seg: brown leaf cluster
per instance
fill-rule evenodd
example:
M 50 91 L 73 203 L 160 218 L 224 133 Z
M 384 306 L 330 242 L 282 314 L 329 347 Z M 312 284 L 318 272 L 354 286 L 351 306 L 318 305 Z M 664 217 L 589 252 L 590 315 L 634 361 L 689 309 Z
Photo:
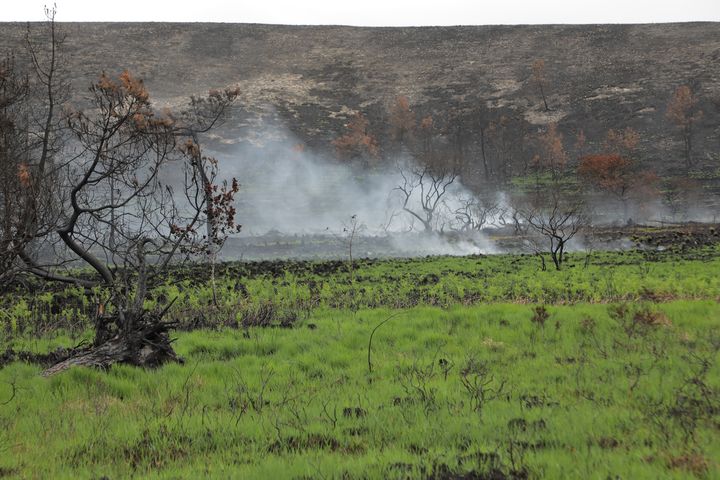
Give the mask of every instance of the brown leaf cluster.
M 339 155 L 345 157 L 354 157 L 366 154 L 372 157 L 376 157 L 379 153 L 379 149 L 376 138 L 368 133 L 368 121 L 362 113 L 358 112 L 353 115 L 347 126 L 347 133 L 332 142 Z
M 563 135 L 558 129 L 556 123 L 551 123 L 544 132 L 541 133 L 537 138 L 539 149 L 539 153 L 533 158 L 533 162 L 536 167 L 545 168 L 549 169 L 555 174 L 564 168 L 568 160 L 568 156 L 565 150 L 563 142 Z
M 402 141 L 412 134 L 416 125 L 415 114 L 410 107 L 409 99 L 405 96 L 398 96 L 389 111 L 389 122 L 392 136 L 395 140 Z
M 677 125 L 680 127 L 686 127 L 702 118 L 703 112 L 697 108 L 698 100 L 688 85 L 683 85 L 676 88 L 668 105 L 666 116 Z

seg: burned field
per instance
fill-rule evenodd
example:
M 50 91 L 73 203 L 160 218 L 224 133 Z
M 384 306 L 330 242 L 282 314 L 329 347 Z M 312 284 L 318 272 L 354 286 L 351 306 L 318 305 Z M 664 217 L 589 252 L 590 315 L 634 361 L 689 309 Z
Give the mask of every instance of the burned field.
M 222 251 L 223 258 L 227 260 L 248 260 L 246 268 L 269 269 L 271 273 L 286 266 L 294 271 L 294 264 L 284 260 L 300 260 L 323 261 L 323 265 L 330 265 L 339 258 L 347 257 L 349 244 L 346 236 L 328 233 L 318 234 L 285 234 L 276 231 L 263 234 L 228 239 Z M 597 226 L 579 237 L 579 242 L 571 244 L 571 250 L 582 253 L 597 250 L 621 251 L 631 248 L 650 250 L 670 249 L 676 251 L 711 245 L 720 241 L 720 228 L 711 223 L 671 224 L 663 226 Z M 432 249 L 428 249 L 428 238 L 417 232 L 409 232 L 404 234 L 393 234 L 381 233 L 360 235 L 353 240 L 352 248 L 356 258 L 406 258 L 433 255 Z M 445 254 L 466 255 L 494 253 L 529 253 L 528 242 L 533 236 L 519 234 L 512 227 L 498 228 L 490 227 L 483 231 L 485 242 L 480 246 L 463 244 L 464 237 L 451 231 L 432 240 L 442 248 L 435 256 Z M 199 267 L 195 270 L 201 275 L 207 275 L 207 271 Z
M 53 6 L 43 24 L 4 24 L 0 36 L 0 208 L 0 478 L 418 478 L 425 479 L 720 478 L 720 231 L 716 223 L 720 194 L 718 43 L 717 24 L 384 28 L 312 27 L 218 24 L 57 24 Z
M 105 371 L 78 367 L 45 380 L 37 374 L 92 339 L 93 313 L 102 292 L 73 287 L 46 290 L 39 283 L 31 294 L 6 293 L 2 298 L 2 350 L 0 374 L 0 472 L 4 477 L 175 478 L 197 477 L 350 478 L 677 478 L 717 476 L 720 451 L 719 285 L 720 250 L 710 235 L 644 229 L 644 242 L 673 242 L 667 248 L 569 253 L 563 271 L 541 271 L 536 256 L 518 254 L 385 260 L 275 261 L 219 264 L 217 271 L 218 305 L 214 305 L 206 267 L 189 265 L 172 270 L 153 285 L 145 305 L 149 310 L 170 306 L 165 319 L 174 323 L 173 346 L 182 360 L 152 370 L 116 364 Z

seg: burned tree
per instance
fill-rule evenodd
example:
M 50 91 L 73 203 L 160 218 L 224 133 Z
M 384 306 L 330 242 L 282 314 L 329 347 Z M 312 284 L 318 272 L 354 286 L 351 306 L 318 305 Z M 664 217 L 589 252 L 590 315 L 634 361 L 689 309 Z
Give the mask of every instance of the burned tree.
M 702 205 L 701 201 L 702 195 L 702 184 L 695 179 L 689 178 L 676 177 L 668 179 L 664 182 L 663 189 L 663 201 L 670 211 L 673 221 L 681 220 L 682 221 L 688 221 L 692 210 Z
M 22 200 L 30 186 L 32 178 L 27 161 L 27 157 L 23 139 L 23 131 L 28 131 L 23 122 L 23 111 L 28 88 L 27 81 L 16 70 L 14 57 L 9 56 L 0 63 L 0 209 L 2 213 L 0 233 L 0 285 L 10 280 L 17 271 L 15 263 L 20 249 L 25 247 L 27 235 L 23 234 L 22 221 Z
M 507 180 L 512 167 L 512 148 L 516 140 L 509 138 L 507 126 L 509 123 L 508 117 L 504 115 L 500 115 L 495 121 L 491 121 L 488 127 L 488 135 L 490 140 L 490 144 L 495 153 L 497 160 L 497 167 L 502 181 Z
M 474 176 L 479 176 L 481 169 L 472 162 L 468 162 L 468 158 L 479 158 L 482 169 L 482 179 L 487 183 L 491 182 L 495 172 L 491 160 L 489 146 L 490 113 L 481 100 L 476 100 L 472 107 L 454 106 L 447 116 L 445 132 L 450 142 L 453 162 L 463 167 L 462 176 L 466 181 Z
M 568 194 L 555 190 L 550 194 L 548 198 L 536 199 L 533 205 L 520 208 L 518 212 L 521 221 L 525 223 L 531 233 L 535 233 L 542 240 L 540 244 L 535 244 L 536 250 L 542 261 L 543 270 L 545 266 L 544 253 L 549 253 L 557 270 L 561 270 L 564 260 L 565 250 L 569 241 L 587 225 L 588 221 L 584 205 L 581 201 L 574 198 Z M 544 242 L 545 248 L 540 247 Z
M 455 169 L 434 168 L 430 166 L 410 166 L 398 169 L 401 179 L 400 184 L 394 189 L 400 193 L 402 204 L 402 210 L 421 222 L 426 232 L 434 231 L 437 223 L 439 210 L 442 205 L 442 201 L 451 185 L 456 181 L 458 175 Z
M 169 324 L 162 322 L 163 312 L 148 312 L 144 306 L 150 284 L 177 256 L 199 242 L 197 233 L 206 225 L 208 234 L 199 239 L 211 243 L 229 226 L 234 226 L 232 199 L 237 186 L 219 188 L 215 183 L 215 161 L 200 153 L 199 136 L 215 126 L 239 94 L 237 90 L 211 91 L 207 97 L 191 99 L 188 108 L 177 112 L 156 110 L 142 81 L 125 71 L 116 78 L 103 73 L 75 109 L 67 104 L 69 88 L 62 80 L 61 36 L 57 34 L 53 10 L 47 10 L 48 23 L 42 39 L 28 28 L 25 69 L 20 71 L 11 57 L 2 64 L 0 75 L 0 217 L 3 223 L 0 255 L 4 272 L 34 275 L 50 282 L 64 282 L 86 287 L 100 287 L 104 297 L 99 306 L 93 345 L 74 351 L 70 357 L 46 371 L 49 375 L 74 365 L 107 366 L 118 361 L 138 365 L 156 365 L 176 358 L 168 336 Z M 96 273 L 93 277 L 77 275 L 78 267 L 88 267 Z M 186 195 L 174 193 L 178 184 Z M 180 180 L 175 172 L 186 171 Z
M 24 55 L 9 54 L 0 64 L 0 216 L 2 220 L 2 230 L 0 234 L 0 285 L 8 281 L 17 273 L 34 269 L 23 261 L 28 250 L 38 250 L 43 235 L 53 228 L 57 212 L 56 178 L 57 174 L 55 155 L 63 147 L 62 123 L 57 112 L 58 108 L 67 98 L 68 85 L 64 80 L 60 61 L 64 38 L 56 32 L 55 9 L 46 9 L 45 13 L 48 19 L 46 28 L 37 31 L 26 28 Z
M 563 140 L 563 134 L 560 132 L 556 123 L 550 123 L 545 130 L 540 133 L 537 137 L 537 152 L 532 161 L 533 166 L 539 183 L 539 177 L 544 172 L 549 172 L 553 180 L 557 180 L 563 172 L 568 161 L 568 157 Z
M 148 312 L 144 306 L 150 282 L 193 238 L 195 232 L 214 217 L 208 196 L 213 190 L 202 155 L 179 148 L 181 139 L 191 137 L 211 127 L 238 95 L 236 90 L 213 92 L 203 101 L 194 99 L 187 110 L 176 116 L 169 112 L 159 113 L 153 108 L 143 83 L 126 71 L 116 79 L 104 74 L 90 87 L 89 109 L 70 112 L 66 121 L 74 138 L 58 184 L 62 208 L 54 231 L 48 233 L 71 261 L 84 263 L 96 272 L 98 280 L 81 280 L 66 273 L 62 280 L 88 286 L 97 284 L 107 291 L 105 314 L 97 318 L 93 345 L 48 370 L 48 375 L 74 365 L 106 366 L 117 361 L 139 365 L 156 365 L 176 358 L 167 335 L 170 325 L 162 321 L 162 312 Z M 182 185 L 187 202 L 180 202 L 171 185 L 162 180 L 178 167 L 186 169 Z M 34 274 L 50 280 L 59 280 L 54 268 L 41 267 L 28 253 L 21 256 Z
M 629 196 L 637 178 L 637 174 L 630 160 L 617 154 L 594 154 L 581 157 L 578 169 L 578 174 L 588 185 L 613 195 L 622 203 L 624 219 L 628 219 L 628 204 Z
M 471 196 L 469 197 L 458 198 L 459 206 L 453 209 L 452 213 L 454 217 L 453 229 L 464 233 L 479 232 L 497 216 L 501 214 L 500 205 L 496 202 L 483 203 L 477 198 Z
M 352 160 L 359 159 L 365 162 L 369 166 L 373 165 L 376 161 L 379 153 L 379 147 L 376 138 L 369 132 L 369 122 L 365 116 L 360 112 L 355 112 L 345 126 L 346 128 L 346 133 L 333 141 L 338 157 Z
M 411 108 L 408 98 L 405 96 L 398 96 L 388 110 L 388 119 L 391 138 L 400 145 L 405 144 L 413 134 L 415 129 L 415 114 Z
M 532 67 L 532 77 L 538 88 L 543 102 L 545 111 L 550 111 L 547 101 L 545 90 L 547 85 L 547 81 L 545 71 L 545 61 L 542 59 L 538 59 L 533 62 Z
M 190 254 L 205 256 L 209 265 L 213 304 L 218 307 L 218 298 L 215 273 L 218 255 L 230 234 L 241 231 L 241 225 L 235 223 L 235 214 L 234 199 L 240 188 L 237 179 L 233 178 L 231 182 L 223 181 L 222 185 L 214 182 L 218 172 L 218 163 L 216 159 L 203 154 L 196 133 L 193 138 L 187 140 L 180 150 L 191 160 L 187 169 L 185 184 L 202 185 L 202 195 L 198 197 L 196 189 L 193 195 L 186 195 L 187 201 L 195 211 L 205 211 L 205 227 L 203 235 L 196 229 L 189 230 L 176 225 L 172 225 L 172 233 L 181 239 L 185 235 L 190 235 L 192 242 L 183 242 L 182 250 Z
M 177 148 L 184 138 L 192 138 L 212 127 L 238 95 L 236 91 L 213 92 L 203 100 L 194 99 L 188 109 L 178 115 L 156 111 L 142 82 L 125 71 L 116 79 L 104 74 L 91 87 L 83 109 L 57 109 L 62 83 L 57 80 L 58 62 L 54 17 L 49 13 L 49 55 L 29 42 L 32 71 L 36 76 L 36 88 L 27 88 L 13 80 L 10 61 L 3 64 L 3 87 L 2 160 L 5 167 L 2 174 L 3 262 L 13 271 L 28 273 L 50 281 L 60 281 L 88 287 L 99 286 L 107 293 L 96 322 L 94 343 L 47 371 L 48 375 L 74 365 L 109 365 L 117 361 L 150 366 L 175 358 L 161 313 L 148 312 L 143 308 L 150 282 L 192 239 L 193 232 L 212 219 L 206 192 L 215 177 L 203 158 L 198 159 Z M 188 171 L 183 186 L 188 202 L 177 201 L 172 186 L 162 181 L 170 169 L 184 165 Z M 18 121 L 24 117 L 11 107 L 17 105 L 42 113 L 42 122 Z M 85 265 L 93 269 L 96 278 L 77 277 L 70 268 Z M 21 146 L 16 139 L 27 139 Z M 65 125 L 64 131 L 59 128 L 61 120 Z
M 400 199 L 400 209 L 422 224 L 425 232 L 430 232 L 437 229 L 440 211 L 443 206 L 443 200 L 451 186 L 459 176 L 458 161 L 446 152 L 439 136 L 439 131 L 432 117 L 427 115 L 419 123 L 411 150 L 414 160 L 396 165 L 400 177 L 398 185 L 392 190 L 398 192 Z
M 686 170 L 690 170 L 694 166 L 693 149 L 693 143 L 694 127 L 696 123 L 702 119 L 703 113 L 698 106 L 698 99 L 688 85 L 683 85 L 676 88 L 670 101 L 667 108 L 666 116 L 670 121 L 674 123 L 680 134 L 683 144 L 683 151 Z
M 613 196 L 622 204 L 624 221 L 628 221 L 629 201 L 633 198 L 642 203 L 653 197 L 652 188 L 656 181 L 652 172 L 640 170 L 637 155 L 637 149 L 640 139 L 639 133 L 629 127 L 623 130 L 608 130 L 603 146 L 603 153 L 585 155 L 580 158 L 577 170 L 578 175 L 588 186 Z

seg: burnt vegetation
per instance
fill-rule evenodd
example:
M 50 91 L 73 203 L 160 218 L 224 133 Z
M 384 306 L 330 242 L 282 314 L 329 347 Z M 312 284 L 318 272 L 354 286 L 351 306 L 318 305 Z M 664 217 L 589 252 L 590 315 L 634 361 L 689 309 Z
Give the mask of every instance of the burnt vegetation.
M 234 222 L 233 196 L 238 184 L 220 191 L 215 183 L 215 160 L 203 155 L 197 138 L 217 124 L 238 95 L 237 90 L 211 91 L 206 98 L 191 98 L 186 108 L 176 112 L 154 108 L 144 83 L 125 70 L 115 78 L 103 72 L 77 104 L 69 103 L 70 88 L 64 78 L 63 36 L 58 32 L 54 10 L 47 10 L 48 20 L 39 39 L 28 26 L 25 50 L 30 61 L 21 67 L 10 57 L 3 63 L 4 97 L 3 143 L 3 215 L 2 260 L 6 282 L 16 273 L 28 273 L 52 282 L 69 283 L 87 288 L 102 287 L 107 295 L 98 302 L 94 341 L 89 347 L 45 372 L 50 375 L 72 365 L 107 366 L 117 361 L 139 365 L 158 365 L 175 358 L 161 311 L 150 313 L 145 308 L 149 279 L 163 271 L 182 251 L 203 248 L 211 254 Z M 181 191 L 176 193 L 161 177 L 171 168 L 185 172 Z M 96 273 L 95 278 L 79 277 L 67 269 L 71 266 L 76 270 L 84 265 Z M 196 233 L 207 224 L 206 236 Z M 39 115 L 39 122 L 26 120 Z
M 621 85 L 596 85 L 580 99 L 559 53 L 518 45 L 518 61 L 498 78 L 487 77 L 483 66 L 442 57 L 438 38 L 505 51 L 515 29 L 380 30 L 375 49 L 393 42 L 410 49 L 422 37 L 435 46 L 428 55 L 440 80 L 412 87 L 391 72 L 372 81 L 383 58 L 361 66 L 357 57 L 283 72 L 291 47 L 283 43 L 276 65 L 263 65 L 253 54 L 248 78 L 233 78 L 222 68 L 207 94 L 167 103 L 150 94 L 168 72 L 148 72 L 151 82 L 109 60 L 83 88 L 69 53 L 80 47 L 63 36 L 82 27 L 58 24 L 51 8 L 45 25 L 27 25 L 21 47 L 11 49 L 0 65 L 0 347 L 0 476 L 51 477 L 78 471 L 119 476 L 232 474 L 320 478 L 526 479 L 559 476 L 691 475 L 703 479 L 717 474 L 720 385 L 718 381 L 720 232 L 713 222 L 686 222 L 693 207 L 705 214 L 717 206 L 718 177 L 716 85 L 683 69 L 648 86 L 631 71 Z M 244 138 L 238 123 L 268 93 L 300 142 L 294 149 L 298 160 L 308 149 L 360 176 L 393 171 L 386 195 L 397 200 L 386 229 L 399 216 L 412 240 L 437 237 L 457 243 L 483 238 L 513 254 L 387 259 L 363 258 L 366 226 L 358 215 L 347 216 L 335 238 L 343 258 L 325 261 L 222 262 L 221 251 L 240 229 L 236 202 L 243 194 L 239 178 L 222 178 L 222 161 L 210 154 Z M 659 36 L 654 27 L 593 27 L 581 36 L 575 27 L 548 27 L 549 33 L 568 35 L 580 52 L 605 47 L 631 30 Z M 238 36 L 256 41 L 301 32 L 312 40 L 321 30 L 242 25 Z M 223 35 L 209 35 L 206 26 L 196 26 L 195 49 L 224 61 Z M 347 34 L 338 50 L 367 38 L 364 29 L 334 29 Z M 264 68 L 284 87 L 250 88 Z M 673 214 L 658 224 L 638 225 L 662 207 Z M 395 80 L 399 84 L 368 103 L 362 97 Z M 36 418 L 51 404 L 58 411 L 38 430 Z M 261 241 L 279 246 L 289 238 L 269 233 Z M 687 26 L 705 45 L 706 25 Z M 326 250 L 328 233 L 307 239 Z M 56 465 L 41 464 L 51 447 Z M 164 96 L 188 85 L 167 85 Z M 17 37 L 15 24 L 0 39 Z M 597 250 L 600 245 L 621 245 L 614 251 Z M 601 122 L 587 120 L 596 109 Z M 6 451 L 23 457 L 6 461 Z

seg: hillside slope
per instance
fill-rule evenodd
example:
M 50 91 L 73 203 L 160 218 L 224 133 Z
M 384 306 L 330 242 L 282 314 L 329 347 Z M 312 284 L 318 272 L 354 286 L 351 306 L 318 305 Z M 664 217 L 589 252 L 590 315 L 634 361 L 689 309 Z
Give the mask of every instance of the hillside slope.
M 82 88 L 102 71 L 113 73 L 126 68 L 144 78 L 155 99 L 175 105 L 190 95 L 236 83 L 242 88 L 244 104 L 222 133 L 224 144 L 234 144 L 247 135 L 257 113 L 274 115 L 308 146 L 329 153 L 331 140 L 341 134 L 350 112 L 360 109 L 370 118 L 370 129 L 381 139 L 386 137 L 385 118 L 388 106 L 398 95 L 406 95 L 418 113 L 440 116 L 450 110 L 484 105 L 489 116 L 515 115 L 528 133 L 554 120 L 568 138 L 582 128 L 589 140 L 599 142 L 607 129 L 631 126 L 642 134 L 643 161 L 659 170 L 667 170 L 679 163 L 680 144 L 664 114 L 669 99 L 676 86 L 689 83 L 695 91 L 705 114 L 694 140 L 699 161 L 713 163 L 720 144 L 720 24 L 711 23 L 636 25 L 427 27 L 413 28 L 365 28 L 330 26 L 287 26 L 232 24 L 100 23 L 71 23 L 59 25 L 67 36 L 66 49 L 73 83 Z M 545 60 L 549 112 L 545 111 L 532 77 L 531 64 L 539 58 Z M 8 23 L 0 25 L 0 51 L 18 47 L 26 26 Z

